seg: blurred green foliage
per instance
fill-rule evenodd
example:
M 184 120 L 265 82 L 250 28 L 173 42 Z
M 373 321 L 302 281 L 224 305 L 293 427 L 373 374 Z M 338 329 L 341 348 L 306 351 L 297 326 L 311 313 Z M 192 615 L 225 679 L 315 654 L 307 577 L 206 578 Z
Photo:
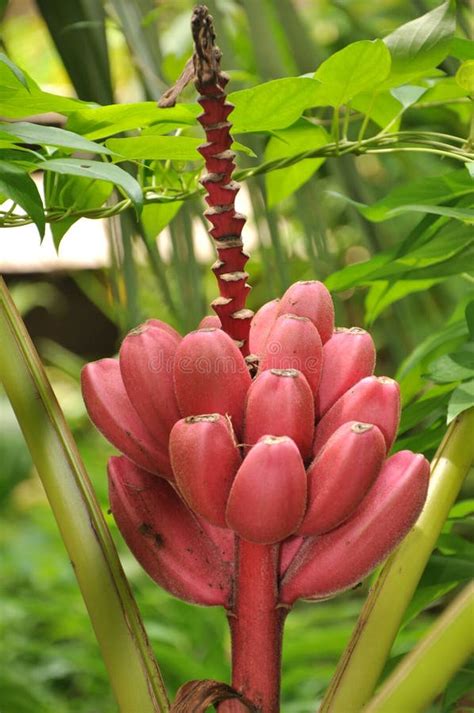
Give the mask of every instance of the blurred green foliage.
M 435 154 L 402 152 L 356 156 L 306 157 L 289 167 L 249 178 L 248 199 L 255 236 L 251 270 L 251 309 L 278 295 L 295 279 L 321 278 L 335 292 L 339 325 L 370 325 L 379 351 L 378 373 L 398 374 L 405 406 L 397 449 L 409 447 L 432 456 L 450 418 L 473 401 L 473 322 L 472 181 L 463 165 Z M 46 204 L 64 212 L 76 201 L 79 213 L 101 211 L 112 190 L 111 181 L 139 208 L 144 184 L 174 198 L 195 191 L 199 164 L 191 165 L 199 135 L 193 89 L 188 87 L 181 104 L 160 122 L 153 99 L 177 77 L 191 51 L 188 0 L 108 0 L 102 3 L 37 2 L 42 15 L 26 2 L 2 3 L 2 49 L 26 74 L 14 75 L 6 62 L 0 62 L 2 113 L 9 117 L 23 117 L 25 95 L 36 113 L 52 109 L 69 116 L 67 130 L 43 126 L 43 135 L 23 133 L 23 143 L 44 146 Z M 308 96 L 309 81 L 280 79 L 317 70 L 322 61 L 350 44 L 384 36 L 437 5 L 431 1 L 382 0 L 369 8 L 364 0 L 213 0 L 209 2 L 235 95 L 235 124 L 245 147 L 237 159 L 244 170 L 325 146 L 335 126 L 328 106 L 353 101 L 351 123 L 343 126 L 355 138 L 369 128 L 371 137 L 387 126 L 412 132 L 437 132 L 461 138 L 457 145 L 471 151 L 469 88 L 454 80 L 461 61 L 471 59 L 464 35 L 468 34 L 468 3 L 458 1 L 456 40 L 428 63 L 433 72 L 406 91 L 382 89 L 374 103 L 365 93 L 368 72 L 377 70 L 379 81 L 386 81 L 386 46 L 382 43 L 357 45 L 361 70 L 350 85 L 334 86 L 334 59 L 316 76 L 331 95 L 321 109 Z M 0 629 L 0 713 L 111 713 L 115 708 L 90 624 L 60 538 L 6 399 L 0 403 Z M 84 292 L 123 332 L 150 315 L 166 319 L 185 331 L 195 327 L 215 293 L 214 279 L 192 240 L 202 209 L 198 200 L 147 203 L 138 229 L 130 211 L 111 219 L 124 256 L 101 274 L 86 273 L 73 276 Z M 156 588 L 125 549 L 112 520 L 108 518 L 166 681 L 172 692 L 191 678 L 229 679 L 229 641 L 223 611 L 189 607 Z M 324 690 L 352 630 L 368 585 L 330 602 L 299 605 L 288 619 L 284 653 L 283 710 L 289 713 L 310 713 Z M 462 501 L 447 525 L 392 652 L 386 671 L 417 642 L 459 584 L 472 575 L 472 482 L 467 481 Z M 55 342 L 38 343 L 103 507 L 107 509 L 105 466 L 111 449 L 88 423 L 77 386 L 81 359 Z M 90 165 L 71 157 L 72 150 L 92 148 L 85 141 L 99 142 L 92 149 L 106 158 L 109 149 L 136 163 L 133 177 L 107 161 Z M 40 282 L 16 290 L 16 300 L 24 313 L 40 303 L 50 310 L 50 286 Z M 469 687 L 469 668 L 459 673 L 431 713 L 447 713 Z M 17 192 L 10 195 L 43 230 L 44 217 L 25 185 L 13 180 Z M 9 165 L 37 159 L 16 153 L 9 139 L 22 140 L 21 127 L 0 133 L 0 152 Z M 94 108 L 61 96 L 74 87 L 78 97 L 90 103 L 137 102 L 126 107 Z M 395 66 L 401 84 L 427 68 L 412 61 L 408 70 L 399 57 Z M 268 100 L 278 101 L 277 86 L 259 83 L 279 78 L 287 113 L 269 110 Z M 61 214 L 52 231 L 58 245 L 74 219 Z M 162 258 L 163 229 L 170 225 L 170 258 Z M 11 98 L 11 87 L 23 83 L 24 97 L 16 104 Z M 389 49 L 404 45 L 395 34 Z M 454 15 L 441 26 L 449 34 Z M 366 50 L 377 55 L 363 65 Z M 35 83 L 55 94 L 46 96 Z

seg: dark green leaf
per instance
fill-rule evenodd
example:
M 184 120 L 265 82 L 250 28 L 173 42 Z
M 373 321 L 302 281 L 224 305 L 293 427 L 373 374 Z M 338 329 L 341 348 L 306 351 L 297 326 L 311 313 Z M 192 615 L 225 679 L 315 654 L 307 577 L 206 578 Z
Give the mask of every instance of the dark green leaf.
M 383 41 L 378 39 L 373 41 L 365 40 L 352 43 L 334 54 L 322 63 L 315 73 L 314 78 L 321 82 L 319 103 L 337 107 L 348 102 L 357 95 L 381 84 L 386 78 L 390 72 L 391 60 L 390 53 Z
M 431 363 L 428 373 L 429 378 L 438 383 L 448 383 L 458 381 L 462 381 L 474 378 L 474 343 L 468 343 L 460 347 L 456 352 L 442 356 Z
M 41 237 L 44 237 L 45 227 L 45 220 L 43 206 L 40 195 L 35 183 L 27 173 L 17 166 L 0 160 L 0 194 L 5 195 L 22 207 L 36 225 Z
M 123 190 L 129 197 L 137 210 L 140 211 L 143 203 L 143 195 L 139 184 L 131 175 L 119 167 L 108 163 L 69 158 L 70 159 L 52 159 L 39 164 L 40 168 L 46 171 L 50 171 L 62 174 L 86 177 L 95 180 L 102 180 L 113 184 Z
M 452 395 L 448 405 L 448 413 L 447 424 L 451 423 L 461 413 L 474 406 L 474 380 L 463 383 L 457 387 Z
M 298 77 L 274 80 L 251 88 L 231 93 L 228 100 L 235 106 L 231 119 L 236 134 L 249 132 L 272 131 L 285 128 L 293 124 L 303 113 L 305 109 L 319 105 L 319 95 L 320 83 L 308 78 Z
M 50 32 L 57 49 L 79 97 L 85 100 L 111 104 L 113 97 L 105 25 L 105 14 L 103 4 L 94 0 L 82 0 L 78 2 L 65 2 L 61 0 L 37 0 L 37 4 Z
M 474 299 L 466 307 L 465 312 L 465 316 L 468 328 L 470 339 L 474 342 Z
M 351 200 L 344 196 L 335 194 L 353 204 L 368 219 L 375 222 L 383 221 L 409 211 L 416 211 L 427 212 L 439 210 L 439 214 L 444 214 L 462 219 L 467 217 L 472 218 L 472 211 L 468 210 L 466 215 L 464 209 L 457 210 L 446 207 L 436 209 L 432 207 L 453 200 L 454 198 L 474 194 L 474 183 L 466 171 L 461 169 L 436 177 L 427 177 L 408 182 L 406 185 L 394 188 L 389 194 L 379 201 L 369 206 Z M 453 210 L 456 215 L 450 215 Z
M 389 49 L 392 57 L 392 67 L 389 80 L 392 85 L 405 83 L 408 78 L 435 68 L 448 54 L 450 45 L 455 29 L 455 5 L 453 0 L 447 0 L 443 4 L 420 17 L 405 24 L 398 28 L 383 40 Z
M 203 160 L 196 148 L 204 142 L 200 139 L 180 136 L 152 136 L 148 135 L 139 137 L 110 139 L 106 141 L 107 147 L 115 153 L 128 159 L 145 160 L 163 160 L 192 161 Z
M 414 403 L 409 405 L 403 409 L 398 433 L 401 435 L 429 417 L 432 421 L 445 413 L 445 410 L 452 388 L 444 386 L 442 387 L 434 387 Z
M 12 136 L 27 144 L 37 144 L 68 148 L 80 151 L 91 152 L 99 154 L 111 154 L 108 148 L 84 138 L 72 132 L 63 129 L 26 122 L 16 122 L 14 123 L 0 123 L 0 134 Z

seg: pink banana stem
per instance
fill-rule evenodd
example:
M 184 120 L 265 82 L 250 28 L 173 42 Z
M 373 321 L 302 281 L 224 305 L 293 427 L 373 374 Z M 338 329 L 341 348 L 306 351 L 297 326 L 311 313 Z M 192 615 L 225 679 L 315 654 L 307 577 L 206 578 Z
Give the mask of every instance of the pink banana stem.
M 278 605 L 278 591 L 279 545 L 259 545 L 237 538 L 237 549 L 234 600 L 234 605 L 228 616 L 232 642 L 232 686 L 247 697 L 261 713 L 279 713 L 282 638 L 284 622 L 289 609 Z M 219 713 L 234 713 L 247 711 L 241 703 L 229 702 L 219 706 Z
M 248 274 L 243 270 L 249 256 L 244 252 L 241 234 L 246 217 L 236 212 L 234 202 L 240 187 L 232 178 L 235 154 L 231 151 L 232 139 L 230 134 L 231 124 L 227 119 L 234 106 L 226 101 L 225 87 L 229 79 L 220 69 L 221 52 L 216 45 L 212 19 L 205 6 L 197 6 L 194 10 L 191 22 L 195 47 L 193 58 L 195 85 L 200 95 L 199 102 L 204 111 L 199 120 L 206 134 L 207 143 L 198 149 L 205 160 L 207 174 L 200 180 L 208 193 L 206 198 L 209 208 L 205 214 L 213 226 L 210 232 L 216 243 L 218 258 L 212 269 L 217 278 L 220 295 L 211 305 L 219 317 L 224 331 L 236 341 L 245 357 L 249 353 L 248 336 L 253 313 L 245 307 L 246 297 L 250 288 L 247 284 Z

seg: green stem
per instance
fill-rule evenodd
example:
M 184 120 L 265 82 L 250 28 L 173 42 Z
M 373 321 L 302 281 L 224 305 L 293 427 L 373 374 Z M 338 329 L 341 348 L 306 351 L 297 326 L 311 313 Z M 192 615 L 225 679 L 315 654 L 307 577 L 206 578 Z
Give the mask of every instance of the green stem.
M 120 710 L 124 713 L 135 711 L 142 713 L 165 713 L 170 709 L 161 675 L 149 643 L 135 602 L 122 568 L 113 542 L 73 439 L 35 349 L 4 282 L 0 276 L 0 378 L 13 407 L 46 492 L 80 587 L 92 623 Z
M 429 703 L 442 693 L 450 679 L 463 664 L 474 650 L 474 640 L 472 634 L 472 624 L 474 620 L 474 584 L 469 584 L 446 609 L 419 644 L 407 655 L 382 685 L 377 694 L 364 709 L 364 713 L 393 713 L 393 711 L 418 711 L 425 710 Z
M 353 634 L 341 659 L 320 708 L 320 713 L 358 713 L 371 697 L 386 661 L 408 605 L 413 595 L 425 566 L 435 545 L 444 523 L 474 459 L 474 407 L 460 415 L 450 426 L 432 462 L 432 472 L 427 500 L 423 510 L 416 524 L 397 550 L 387 561 L 370 591 Z

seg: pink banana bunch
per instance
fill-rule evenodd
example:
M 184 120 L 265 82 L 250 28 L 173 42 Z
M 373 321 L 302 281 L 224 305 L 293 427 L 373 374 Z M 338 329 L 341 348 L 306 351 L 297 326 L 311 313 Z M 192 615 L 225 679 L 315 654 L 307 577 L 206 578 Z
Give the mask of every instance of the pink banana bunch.
M 412 527 L 422 508 L 427 492 L 429 465 L 423 457 L 404 450 L 387 457 L 396 435 L 400 409 L 399 387 L 392 379 L 374 376 L 375 350 L 371 336 L 362 329 L 335 329 L 332 299 L 322 282 L 296 282 L 281 299 L 267 303 L 253 316 L 249 338 L 250 356 L 245 358 L 234 341 L 219 326 L 218 317 L 205 318 L 201 327 L 183 337 L 163 322 L 152 319 L 125 337 L 117 360 L 105 359 L 86 365 L 82 375 L 82 388 L 89 415 L 99 430 L 124 455 L 109 459 L 110 498 L 112 511 L 126 542 L 149 575 L 163 588 L 186 601 L 232 609 L 234 586 L 234 536 L 253 544 L 277 546 L 279 558 L 278 602 L 288 608 L 299 598 L 322 599 L 354 586 L 385 558 Z

